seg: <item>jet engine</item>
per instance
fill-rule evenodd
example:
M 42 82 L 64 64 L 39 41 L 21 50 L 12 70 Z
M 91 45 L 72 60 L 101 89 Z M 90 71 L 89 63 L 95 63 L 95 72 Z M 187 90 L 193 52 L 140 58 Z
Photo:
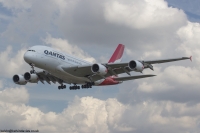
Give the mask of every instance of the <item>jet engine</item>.
M 107 74 L 108 70 L 107 69 L 104 65 L 100 64 L 93 64 L 91 68 L 91 70 L 94 74 L 98 74 L 103 76 Z
M 27 83 L 27 82 L 22 75 L 14 75 L 13 78 L 13 82 L 20 85 L 26 85 Z
M 128 67 L 132 70 L 138 72 L 142 72 L 144 68 L 143 64 L 140 62 L 136 60 L 133 60 L 128 63 Z
M 24 79 L 29 82 L 32 83 L 37 83 L 38 81 L 38 76 L 35 74 L 31 74 L 28 72 L 27 71 L 24 75 Z

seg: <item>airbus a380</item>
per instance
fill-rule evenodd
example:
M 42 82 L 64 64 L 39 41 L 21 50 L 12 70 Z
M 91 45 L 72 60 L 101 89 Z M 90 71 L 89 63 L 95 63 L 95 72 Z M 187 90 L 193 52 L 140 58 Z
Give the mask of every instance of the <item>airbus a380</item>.
M 192 57 L 186 57 L 170 59 L 156 60 L 147 61 L 135 60 L 130 61 L 125 63 L 121 63 L 122 56 L 124 51 L 124 45 L 120 43 L 107 63 L 95 63 L 93 64 L 84 60 L 62 52 L 46 46 L 34 46 L 28 49 L 24 56 L 24 60 L 31 66 L 32 70 L 22 75 L 18 74 L 13 76 L 14 83 L 21 85 L 25 85 L 29 82 L 30 83 L 38 83 L 38 80 L 44 84 L 44 80 L 51 85 L 51 82 L 55 83 L 59 83 L 58 89 L 62 89 L 66 88 L 66 84 L 73 84 L 69 87 L 71 91 L 82 88 L 90 88 L 93 86 L 114 85 L 122 83 L 124 81 L 137 79 L 142 78 L 152 77 L 156 75 L 145 75 L 131 76 L 131 71 L 140 72 L 147 68 L 153 70 L 152 64 L 164 63 L 169 62 L 190 59 L 190 61 Z M 130 76 L 122 77 L 118 77 L 118 74 L 123 74 L 121 73 L 126 73 Z M 43 70 L 35 71 L 34 66 Z

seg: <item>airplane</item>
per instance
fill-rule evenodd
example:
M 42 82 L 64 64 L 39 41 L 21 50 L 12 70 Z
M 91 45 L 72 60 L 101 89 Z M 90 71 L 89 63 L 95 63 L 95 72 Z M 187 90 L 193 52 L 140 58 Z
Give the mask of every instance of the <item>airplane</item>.
M 123 44 L 119 44 L 108 62 L 109 63 L 91 63 L 82 59 L 73 56 L 55 49 L 46 46 L 40 45 L 34 46 L 30 48 L 25 52 L 24 57 L 25 62 L 29 64 L 31 68 L 30 72 L 27 72 L 22 75 L 18 74 L 13 76 L 13 82 L 19 85 L 25 85 L 29 82 L 30 83 L 38 83 L 39 81 L 44 84 L 44 80 L 45 81 L 50 84 L 53 83 L 59 83 L 58 89 L 65 89 L 67 84 L 73 85 L 68 88 L 71 90 L 76 90 L 81 88 L 84 89 L 92 88 L 92 86 L 97 86 L 114 85 L 122 83 L 124 81 L 137 79 L 150 77 L 157 76 L 155 75 L 143 75 L 131 76 L 131 72 L 133 71 L 142 73 L 144 69 L 150 68 L 148 69 L 154 70 L 152 64 L 156 64 L 176 61 L 190 59 L 192 62 L 192 56 L 188 57 L 176 58 L 172 59 L 152 60 L 148 61 L 136 60 L 132 60 L 128 62 L 122 63 L 121 62 L 125 46 Z M 117 76 L 124 73 L 128 74 L 130 76 L 121 77 Z M 38 67 L 40 70 L 37 71 L 33 68 Z

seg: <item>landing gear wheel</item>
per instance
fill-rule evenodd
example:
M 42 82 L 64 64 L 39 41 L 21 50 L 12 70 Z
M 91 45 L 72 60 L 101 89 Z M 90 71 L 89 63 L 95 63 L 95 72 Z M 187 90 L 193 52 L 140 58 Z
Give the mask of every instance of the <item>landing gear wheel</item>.
M 62 85 L 57 87 L 59 88 L 57 89 L 65 89 L 66 87 L 66 85 Z
M 85 89 L 92 88 L 92 85 L 94 85 L 94 82 L 89 83 L 91 82 L 89 82 L 87 83 L 86 84 L 81 86 L 82 89 Z
M 35 73 L 35 70 L 31 70 L 30 73 L 31 74 Z
M 80 86 L 74 85 L 75 86 L 70 86 L 69 89 L 71 90 L 75 90 L 80 89 Z

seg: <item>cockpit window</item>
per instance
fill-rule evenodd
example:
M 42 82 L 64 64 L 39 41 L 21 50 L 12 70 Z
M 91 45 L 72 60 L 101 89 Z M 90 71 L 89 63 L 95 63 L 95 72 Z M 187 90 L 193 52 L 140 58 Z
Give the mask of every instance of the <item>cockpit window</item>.
M 30 51 L 35 52 L 35 50 L 27 50 Z

